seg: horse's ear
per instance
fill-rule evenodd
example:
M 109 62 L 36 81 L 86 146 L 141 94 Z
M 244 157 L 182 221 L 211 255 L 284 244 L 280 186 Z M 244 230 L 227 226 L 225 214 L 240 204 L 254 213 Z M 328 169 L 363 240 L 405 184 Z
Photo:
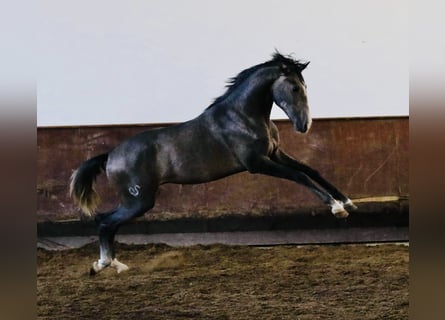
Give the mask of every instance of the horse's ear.
M 300 71 L 302 71 L 309 65 L 310 61 L 308 61 L 308 62 L 300 64 L 299 67 L 300 67 Z

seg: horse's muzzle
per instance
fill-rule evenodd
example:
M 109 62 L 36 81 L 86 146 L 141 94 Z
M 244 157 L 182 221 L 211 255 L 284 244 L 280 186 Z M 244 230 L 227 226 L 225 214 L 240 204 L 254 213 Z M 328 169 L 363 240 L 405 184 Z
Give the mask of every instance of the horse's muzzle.
M 294 121 L 293 120 L 295 130 L 302 133 L 307 133 L 309 130 L 312 124 L 312 120 L 307 111 L 300 111 L 298 114 L 298 115 Z

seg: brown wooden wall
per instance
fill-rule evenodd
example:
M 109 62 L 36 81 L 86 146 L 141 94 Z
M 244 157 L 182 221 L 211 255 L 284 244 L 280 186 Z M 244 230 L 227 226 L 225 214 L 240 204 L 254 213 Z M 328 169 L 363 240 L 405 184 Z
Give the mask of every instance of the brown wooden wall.
M 408 117 L 381 118 L 323 119 L 314 120 L 311 131 L 305 135 L 295 133 L 289 121 L 275 121 L 280 131 L 282 147 L 290 154 L 315 168 L 329 180 L 353 199 L 390 197 L 395 198 L 405 198 L 409 197 L 408 180 L 408 150 L 409 142 L 408 129 L 409 121 Z M 295 214 L 315 208 L 320 208 L 321 204 L 308 190 L 290 181 L 258 175 L 242 173 L 209 183 L 197 185 L 163 185 L 160 189 L 156 205 L 151 211 L 152 215 L 145 215 L 144 219 L 167 218 L 185 216 L 198 216 L 211 217 L 227 214 L 244 214 L 255 215 L 260 214 L 291 213 Z M 111 126 L 37 128 L 37 222 L 79 219 L 79 210 L 74 207 L 68 195 L 69 177 L 82 161 L 97 154 L 107 151 L 124 139 L 136 133 L 157 125 L 121 125 Z M 107 187 L 105 175 L 102 174 L 98 180 L 98 187 L 103 200 L 102 210 L 111 209 L 116 203 L 116 198 L 112 190 Z

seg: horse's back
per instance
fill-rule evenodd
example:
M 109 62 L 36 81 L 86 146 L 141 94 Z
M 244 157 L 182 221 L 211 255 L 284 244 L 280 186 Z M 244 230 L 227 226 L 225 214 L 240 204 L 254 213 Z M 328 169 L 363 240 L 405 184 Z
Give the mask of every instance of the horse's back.
M 112 180 L 119 183 L 123 181 L 135 179 L 150 181 L 157 184 L 168 183 L 181 183 L 185 184 L 211 181 L 244 170 L 234 155 L 222 142 L 217 139 L 211 129 L 205 123 L 201 117 L 187 122 L 159 129 L 145 131 L 124 141 L 110 152 L 107 164 L 107 176 Z
M 209 125 L 202 116 L 193 120 L 174 127 L 172 127 L 162 133 L 159 140 L 163 142 L 159 146 L 157 154 L 157 160 L 167 165 L 164 172 L 162 182 L 183 183 L 199 183 L 214 180 L 243 170 L 242 166 L 231 150 L 220 140 L 214 129 Z

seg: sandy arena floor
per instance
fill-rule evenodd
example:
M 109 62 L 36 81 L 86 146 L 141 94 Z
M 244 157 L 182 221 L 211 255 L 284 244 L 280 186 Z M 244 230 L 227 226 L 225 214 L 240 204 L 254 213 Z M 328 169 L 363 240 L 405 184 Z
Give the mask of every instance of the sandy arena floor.
M 389 244 L 376 246 L 356 245 L 291 246 L 256 247 L 213 245 L 208 246 L 170 247 L 163 245 L 117 245 L 118 259 L 130 266 L 130 270 L 120 275 L 110 268 L 93 277 L 89 276 L 89 268 L 98 255 L 98 243 L 93 243 L 78 249 L 55 251 L 37 250 L 37 305 L 38 319 L 237 319 L 312 319 L 407 319 L 409 303 L 409 247 L 402 245 Z

